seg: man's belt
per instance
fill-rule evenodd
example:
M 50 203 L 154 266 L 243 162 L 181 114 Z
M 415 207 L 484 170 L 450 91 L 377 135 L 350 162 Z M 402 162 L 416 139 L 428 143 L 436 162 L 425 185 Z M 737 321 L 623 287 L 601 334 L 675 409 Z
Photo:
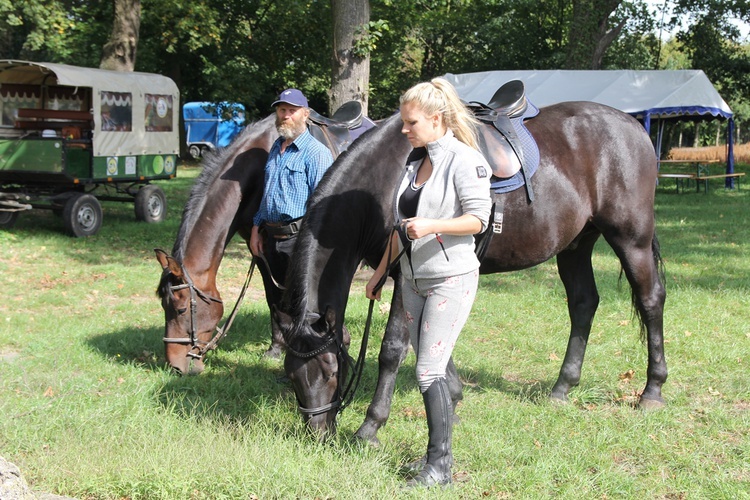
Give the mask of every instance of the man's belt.
M 277 237 L 290 237 L 296 234 L 301 226 L 302 220 L 301 218 L 290 222 L 282 222 L 272 223 L 268 222 L 264 224 L 264 229 L 270 236 Z

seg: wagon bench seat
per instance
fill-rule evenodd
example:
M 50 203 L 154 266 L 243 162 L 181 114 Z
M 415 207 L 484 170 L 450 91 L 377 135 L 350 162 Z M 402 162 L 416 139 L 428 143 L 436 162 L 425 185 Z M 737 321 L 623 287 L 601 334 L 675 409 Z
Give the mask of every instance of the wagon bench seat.
M 18 108 L 17 113 L 19 118 L 15 123 L 15 128 L 22 129 L 58 129 L 68 125 L 83 125 L 92 121 L 94 116 L 88 111 L 60 110 L 25 108 Z
M 19 108 L 17 111 L 19 118 L 50 119 L 82 121 L 88 121 L 93 119 L 92 114 L 88 111 L 62 110 L 41 109 L 29 108 Z

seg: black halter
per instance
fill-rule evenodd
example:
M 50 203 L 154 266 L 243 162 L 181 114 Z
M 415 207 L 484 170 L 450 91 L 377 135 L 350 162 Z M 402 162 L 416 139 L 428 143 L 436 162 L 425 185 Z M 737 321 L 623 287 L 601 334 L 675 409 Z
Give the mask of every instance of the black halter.
M 287 353 L 302 359 L 310 359 L 324 352 L 336 341 L 337 347 L 337 361 L 341 367 L 344 361 L 352 370 L 346 387 L 342 393 L 339 388 L 340 384 L 336 388 L 337 395 L 335 400 L 325 405 L 312 408 L 303 407 L 297 395 L 298 408 L 301 413 L 310 417 L 325 413 L 333 409 L 337 410 L 336 416 L 344 410 L 352 401 L 360 382 L 364 366 L 365 358 L 375 300 L 371 299 L 369 305 L 365 328 L 358 358 L 355 364 L 335 332 L 331 336 L 326 342 L 316 349 L 307 353 L 301 353 L 287 345 Z M 391 260 L 392 255 L 390 242 L 393 232 L 400 230 L 400 224 L 395 224 L 387 240 L 388 250 L 388 258 L 389 264 L 386 270 L 374 288 L 374 292 L 380 289 L 385 283 L 392 269 L 396 265 L 403 254 L 405 249 L 400 252 L 395 259 Z
M 209 342 L 204 342 L 198 339 L 196 329 L 197 301 L 196 297 L 200 297 L 205 303 L 214 302 L 224 304 L 221 299 L 205 292 L 195 286 L 187 270 L 181 262 L 180 265 L 184 277 L 185 283 L 178 285 L 169 286 L 170 294 L 178 290 L 188 288 L 190 293 L 190 328 L 189 337 L 183 338 L 173 338 L 163 337 L 164 343 L 173 343 L 186 345 L 190 345 L 191 349 L 188 351 L 187 356 L 198 359 L 202 358 L 209 350 L 213 349 L 221 338 L 225 335 L 228 328 L 228 324 L 223 327 L 216 327 L 216 333 Z M 231 317 L 234 318 L 234 310 Z
M 311 359 L 326 351 L 332 344 L 336 343 L 337 349 L 336 355 L 339 366 L 343 366 L 344 362 L 352 371 L 343 393 L 340 388 L 340 383 L 337 387 L 335 400 L 327 404 L 312 408 L 304 408 L 297 395 L 298 408 L 301 413 L 309 417 L 320 415 L 336 408 L 336 416 L 344 410 L 352 401 L 358 387 L 362 375 L 372 316 L 374 301 L 371 300 L 359 355 L 355 364 L 345 347 L 335 332 L 319 347 L 310 352 L 302 353 L 287 345 L 287 354 L 291 354 L 301 359 Z

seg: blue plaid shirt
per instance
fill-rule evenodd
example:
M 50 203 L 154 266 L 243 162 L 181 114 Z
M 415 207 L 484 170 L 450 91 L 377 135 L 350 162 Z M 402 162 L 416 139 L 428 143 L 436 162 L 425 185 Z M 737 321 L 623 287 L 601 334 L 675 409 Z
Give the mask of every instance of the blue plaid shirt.
M 254 225 L 259 226 L 265 222 L 287 222 L 302 217 L 305 213 L 307 200 L 314 190 L 325 172 L 333 162 L 332 154 L 324 145 L 312 136 L 309 131 L 305 131 L 288 146 L 283 155 L 279 152 L 284 137 L 277 138 L 271 149 L 265 167 L 264 193 L 258 211 L 253 219 Z

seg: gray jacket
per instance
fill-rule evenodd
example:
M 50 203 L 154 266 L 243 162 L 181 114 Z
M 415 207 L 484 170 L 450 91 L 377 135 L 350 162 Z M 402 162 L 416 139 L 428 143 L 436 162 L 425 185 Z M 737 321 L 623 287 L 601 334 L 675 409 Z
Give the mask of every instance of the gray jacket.
M 446 135 L 434 142 L 427 144 L 426 151 L 433 165 L 433 172 L 422 188 L 417 209 L 417 216 L 436 219 L 449 219 L 471 213 L 481 221 L 483 232 L 487 227 L 492 204 L 490 189 L 491 169 L 482 154 L 456 138 L 449 129 Z M 401 267 L 405 277 L 411 279 L 438 278 L 461 275 L 478 269 L 479 262 L 474 252 L 474 237 L 470 235 L 460 236 L 442 235 L 445 254 L 435 234 L 411 241 L 411 263 L 405 254 L 401 260 Z M 407 164 L 394 200 L 394 210 L 397 222 L 405 217 L 398 211 L 398 199 L 415 177 L 423 156 Z

